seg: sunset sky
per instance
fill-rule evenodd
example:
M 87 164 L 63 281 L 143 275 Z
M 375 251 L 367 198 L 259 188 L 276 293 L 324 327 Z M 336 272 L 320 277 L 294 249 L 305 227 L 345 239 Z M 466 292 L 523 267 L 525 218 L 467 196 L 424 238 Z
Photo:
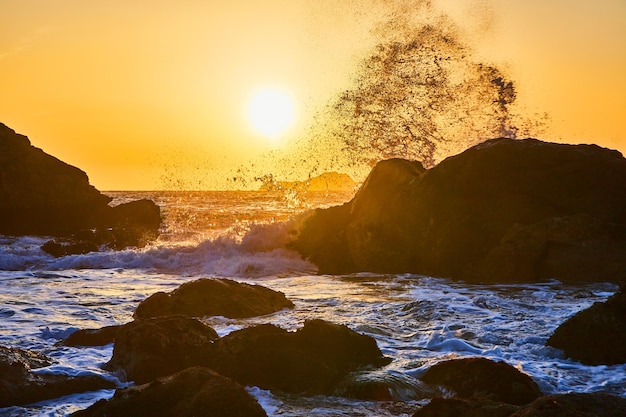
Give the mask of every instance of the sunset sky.
M 0 0 L 0 122 L 29 137 L 33 145 L 87 172 L 93 185 L 102 190 L 182 188 L 225 188 L 233 185 L 226 180 L 237 167 L 305 135 L 317 111 L 348 84 L 355 66 L 377 41 L 372 31 L 391 1 L 363 0 L 166 1 L 162 0 Z M 518 84 L 520 104 L 533 113 L 548 113 L 552 123 L 541 139 L 577 143 L 595 143 L 626 152 L 626 0 L 573 1 L 569 0 L 440 0 L 434 2 L 457 22 L 478 56 L 502 66 Z M 274 126 L 259 126 L 251 112 L 263 112 L 263 102 L 253 111 L 258 94 L 278 98 L 264 106 L 283 105 L 289 117 Z

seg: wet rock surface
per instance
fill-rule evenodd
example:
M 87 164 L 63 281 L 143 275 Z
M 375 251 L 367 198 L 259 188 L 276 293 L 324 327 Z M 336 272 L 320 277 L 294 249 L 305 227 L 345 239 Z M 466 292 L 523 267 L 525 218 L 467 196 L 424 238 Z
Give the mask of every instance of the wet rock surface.
M 590 307 L 575 314 L 558 327 L 548 340 L 547 345 L 563 350 L 565 355 L 570 358 L 588 365 L 609 365 L 626 363 L 626 286 L 622 286 L 621 290 L 609 298 L 606 302 L 594 304 Z
M 230 318 L 244 318 L 264 315 L 276 312 L 286 308 L 293 308 L 293 303 L 286 298 L 284 294 L 259 285 L 253 285 L 226 279 L 213 279 L 205 278 L 186 283 L 169 293 L 160 292 L 152 295 L 140 303 L 134 314 L 134 318 L 145 318 L 177 314 L 195 317 L 210 316 L 222 316 Z
M 102 400 L 87 408 L 71 415 L 78 417 L 106 417 L 124 416 L 168 417 L 173 416 L 188 417 L 201 416 L 224 417 L 265 417 L 266 413 L 256 400 L 241 386 L 231 379 L 222 376 L 206 368 L 198 367 L 192 367 L 171 376 L 162 378 L 147 384 L 117 390 L 114 396 L 109 400 Z

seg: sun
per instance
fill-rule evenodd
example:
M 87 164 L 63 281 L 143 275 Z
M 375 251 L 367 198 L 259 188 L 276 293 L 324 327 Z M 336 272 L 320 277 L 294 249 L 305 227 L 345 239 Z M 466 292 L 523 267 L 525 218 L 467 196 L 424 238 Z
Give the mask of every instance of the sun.
M 247 119 L 254 129 L 263 135 L 270 139 L 276 140 L 294 123 L 295 117 L 295 106 L 291 94 L 286 90 L 275 87 L 268 87 L 257 90 L 253 93 L 247 104 Z

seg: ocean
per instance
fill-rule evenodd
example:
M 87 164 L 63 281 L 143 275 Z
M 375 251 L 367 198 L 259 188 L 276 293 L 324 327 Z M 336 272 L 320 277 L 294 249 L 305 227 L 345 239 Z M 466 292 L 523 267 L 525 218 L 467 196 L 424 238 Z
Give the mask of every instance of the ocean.
M 255 324 L 272 323 L 287 329 L 298 329 L 306 319 L 319 318 L 338 323 L 375 338 L 382 352 L 394 361 L 369 376 L 395 382 L 393 402 L 362 401 L 338 397 L 285 395 L 248 387 L 270 416 L 409 416 L 429 398 L 414 394 L 420 374 L 437 362 L 451 358 L 479 356 L 507 362 L 533 377 L 545 394 L 572 392 L 603 392 L 626 396 L 626 365 L 586 366 L 564 358 L 559 350 L 544 346 L 548 337 L 566 318 L 598 301 L 604 301 L 617 290 L 617 285 L 598 283 L 569 286 L 555 280 L 533 284 L 471 285 L 456 281 L 425 276 L 363 273 L 339 276 L 316 275 L 316 267 L 285 247 L 289 237 L 287 223 L 305 210 L 344 203 L 351 198 L 351 193 L 325 193 L 201 192 L 110 192 L 115 204 L 140 198 L 151 198 L 161 206 L 164 220 L 160 238 L 148 247 L 54 258 L 38 249 L 47 238 L 0 236 L 0 345 L 40 351 L 54 358 L 57 363 L 33 372 L 75 375 L 98 374 L 125 385 L 100 367 L 111 358 L 113 346 L 82 348 L 58 346 L 58 342 L 76 330 L 128 323 L 138 303 L 156 291 L 171 291 L 182 283 L 204 277 L 222 277 L 262 285 L 285 293 L 295 304 L 295 309 L 250 319 L 204 318 L 221 335 Z M 0 408 L 0 416 L 64 416 L 113 395 L 112 389 L 71 395 L 23 407 Z

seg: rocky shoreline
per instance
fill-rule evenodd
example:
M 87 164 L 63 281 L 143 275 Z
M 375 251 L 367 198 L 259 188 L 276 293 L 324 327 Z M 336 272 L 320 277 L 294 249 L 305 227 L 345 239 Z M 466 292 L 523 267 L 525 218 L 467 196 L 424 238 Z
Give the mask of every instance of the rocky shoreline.
M 478 145 L 427 170 L 416 162 L 397 159 L 379 162 L 352 201 L 340 206 L 315 211 L 294 222 L 293 248 L 318 266 L 320 273 L 338 274 L 355 272 L 412 273 L 489 283 L 528 282 L 555 279 L 565 282 L 599 281 L 620 283 L 626 275 L 626 160 L 617 152 L 590 145 L 560 145 L 533 140 L 496 139 Z M 114 343 L 113 357 L 102 367 L 135 386 L 117 387 L 114 397 L 77 412 L 75 416 L 181 415 L 248 416 L 262 416 L 266 413 L 244 387 L 254 386 L 276 392 L 303 395 L 332 395 L 375 401 L 399 401 L 398 384 L 419 398 L 431 398 L 428 404 L 415 411 L 414 416 L 613 416 L 626 414 L 626 398 L 601 393 L 544 395 L 532 378 L 508 364 L 477 357 L 442 361 L 418 376 L 420 383 L 368 378 L 369 373 L 384 368 L 389 362 L 373 338 L 325 320 L 309 320 L 295 332 L 266 323 L 235 331 L 221 337 L 201 319 L 207 317 L 262 317 L 294 306 L 283 294 L 264 287 L 223 279 L 206 278 L 186 283 L 169 293 L 157 292 L 138 305 L 132 322 L 123 325 L 77 331 L 61 342 L 68 346 L 100 346 Z M 55 236 L 42 248 L 55 256 L 144 245 L 158 236 L 161 220 L 159 206 L 146 199 L 110 208 L 110 199 L 91 186 L 85 173 L 31 146 L 27 138 L 0 124 L 0 234 Z M 626 300 L 623 288 L 608 300 L 576 314 L 561 325 L 547 342 L 574 360 L 593 365 L 626 363 Z M 54 361 L 40 353 L 0 346 L 0 407 L 23 405 L 68 394 L 116 387 L 112 381 L 98 376 L 60 376 L 37 372 Z

